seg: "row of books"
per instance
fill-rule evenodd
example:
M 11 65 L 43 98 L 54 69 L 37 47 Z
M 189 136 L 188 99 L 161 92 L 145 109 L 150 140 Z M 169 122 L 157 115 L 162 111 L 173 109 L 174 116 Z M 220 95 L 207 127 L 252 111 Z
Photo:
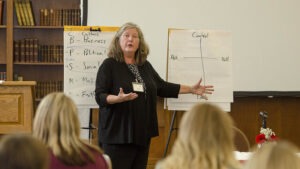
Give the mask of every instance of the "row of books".
M 14 0 L 14 5 L 16 13 L 18 24 L 18 25 L 23 26 L 35 26 L 35 21 L 33 12 L 32 7 L 32 2 L 29 0 Z
M 63 91 L 63 81 L 37 81 L 37 86 L 36 84 L 35 91 L 36 91 L 35 94 L 36 99 L 41 99 L 48 94 L 54 92 L 59 92 Z
M 36 38 L 26 38 L 16 41 L 14 41 L 14 62 L 17 63 L 19 62 L 24 63 L 63 63 L 63 45 L 40 45 L 38 39 Z
M 73 25 L 81 25 L 81 10 L 79 9 L 40 9 L 40 26 L 54 26 Z
M 3 23 L 3 12 L 4 8 L 3 10 L 4 6 L 4 1 L 2 0 L 0 0 L 0 25 L 4 24 Z
M 39 16 L 40 26 L 53 26 L 74 25 L 81 25 L 81 11 L 79 8 L 75 9 L 50 9 L 42 8 L 41 7 Z M 14 5 L 16 13 L 18 24 L 20 26 L 35 26 L 36 24 L 32 3 L 30 0 L 14 0 Z
M 7 75 L 6 72 L 0 72 L 0 80 L 6 80 Z

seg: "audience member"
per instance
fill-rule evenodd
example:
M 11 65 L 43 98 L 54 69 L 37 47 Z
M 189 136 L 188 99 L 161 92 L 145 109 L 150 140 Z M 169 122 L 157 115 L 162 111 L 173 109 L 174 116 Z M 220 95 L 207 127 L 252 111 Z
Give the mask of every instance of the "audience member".
M 289 142 L 281 140 L 282 141 L 272 142 L 265 142 L 261 148 L 257 149 L 251 157 L 245 164 L 244 169 L 300 169 L 300 160 L 296 153 L 298 152 L 298 148 L 293 144 Z
M 234 137 L 233 128 L 234 126 L 233 121 L 230 116 L 215 105 L 206 103 L 200 103 L 195 105 L 192 109 L 184 113 L 180 123 L 178 135 L 171 152 L 166 158 L 158 162 L 155 169 L 235 169 L 240 168 L 240 163 L 236 159 L 234 153 L 234 146 L 233 135 Z
M 49 160 L 48 151 L 45 145 L 39 140 L 27 134 L 13 134 L 9 135 L 5 135 L 1 137 L 0 144 L 0 169 L 47 169 L 48 167 Z
M 83 141 L 80 137 L 80 124 L 78 116 L 78 111 L 76 106 L 72 99 L 67 96 L 63 93 L 59 92 L 55 92 L 47 95 L 39 104 L 36 113 L 34 120 L 33 129 L 33 135 L 41 140 L 45 144 L 49 147 L 50 157 L 50 169 L 97 169 L 107 169 L 110 167 L 108 162 L 104 157 L 102 151 L 99 147 L 89 144 Z

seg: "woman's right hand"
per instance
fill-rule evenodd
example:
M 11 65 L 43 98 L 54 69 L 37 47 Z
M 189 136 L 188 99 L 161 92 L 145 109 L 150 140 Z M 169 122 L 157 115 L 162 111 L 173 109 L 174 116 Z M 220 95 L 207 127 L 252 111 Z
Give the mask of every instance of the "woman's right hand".
M 122 88 L 120 88 L 120 90 L 118 94 L 119 95 L 108 95 L 106 99 L 107 99 L 107 103 L 112 104 L 124 102 L 133 100 L 137 98 L 138 96 L 138 94 L 136 93 L 131 92 L 126 94 L 124 92 Z
M 137 98 L 138 96 L 138 94 L 136 93 L 131 92 L 126 94 L 124 92 L 122 88 L 121 87 L 118 95 L 118 96 L 120 100 L 120 102 L 123 102 L 133 100 Z

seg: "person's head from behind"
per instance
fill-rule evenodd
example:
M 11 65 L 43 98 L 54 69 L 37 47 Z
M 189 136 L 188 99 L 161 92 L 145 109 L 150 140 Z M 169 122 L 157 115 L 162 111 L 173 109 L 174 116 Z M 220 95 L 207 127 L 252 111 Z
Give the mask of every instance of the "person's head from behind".
M 76 106 L 72 99 L 67 96 L 61 92 L 55 92 L 49 94 L 42 99 L 37 108 L 36 114 L 34 118 L 33 130 L 33 134 L 39 138 L 43 140 L 43 142 L 50 146 L 50 147 L 59 145 L 58 142 L 63 140 L 63 138 L 69 139 L 73 139 L 77 140 L 80 136 L 80 123 L 78 117 L 77 111 L 78 111 Z M 61 142 L 62 146 L 66 146 L 65 142 Z
M 300 167 L 300 160 L 296 153 L 298 153 L 298 148 L 293 144 L 287 141 L 280 140 L 276 142 L 267 142 L 263 144 L 263 146 L 255 151 L 251 158 L 246 162 L 244 169 L 299 169 Z
M 31 135 L 23 134 L 12 134 L 10 135 L 4 135 L 0 140 L 0 169 L 47 169 L 49 161 L 48 156 L 48 151 L 46 146 L 39 140 L 35 138 Z
M 78 111 L 76 106 L 72 99 L 61 92 L 55 92 L 49 94 L 43 98 L 39 104 L 34 118 L 33 129 L 33 135 L 38 138 L 42 140 L 48 147 L 50 147 L 54 155 L 62 159 L 63 159 L 72 154 L 73 154 L 75 150 L 78 154 L 79 150 L 78 147 L 82 146 L 83 144 L 80 139 L 80 123 L 78 117 L 77 111 Z M 72 164 L 72 159 L 68 158 L 71 160 L 66 162 Z
M 135 56 L 136 64 L 143 64 L 146 60 L 149 53 L 149 48 L 146 42 L 145 41 L 144 36 L 139 26 L 131 22 L 128 22 L 121 26 L 120 28 L 115 35 L 110 45 L 108 56 L 113 58 L 117 60 L 117 61 L 124 62 L 124 54 L 127 52 L 134 52 Z
M 230 116 L 215 105 L 206 103 L 202 103 L 194 105 L 191 110 L 185 112 L 180 123 L 178 136 L 176 140 L 169 159 L 174 159 L 169 161 L 169 165 L 178 165 L 173 168 L 179 168 L 184 166 L 184 168 L 204 168 L 217 169 L 221 166 L 234 167 L 238 164 L 234 157 L 233 127 L 234 127 L 233 121 Z M 162 167 L 165 168 L 170 168 L 168 167 Z

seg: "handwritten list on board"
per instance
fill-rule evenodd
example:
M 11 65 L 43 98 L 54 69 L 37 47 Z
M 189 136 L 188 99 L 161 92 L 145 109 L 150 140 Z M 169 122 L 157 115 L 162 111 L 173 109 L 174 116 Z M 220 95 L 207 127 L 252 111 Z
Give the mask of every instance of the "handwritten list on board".
M 111 27 L 69 26 L 65 26 L 64 31 L 64 93 L 71 97 L 74 101 L 79 107 L 95 108 L 99 107 L 95 101 L 95 82 L 98 69 L 102 62 L 107 57 L 107 53 L 109 45 L 119 27 Z

